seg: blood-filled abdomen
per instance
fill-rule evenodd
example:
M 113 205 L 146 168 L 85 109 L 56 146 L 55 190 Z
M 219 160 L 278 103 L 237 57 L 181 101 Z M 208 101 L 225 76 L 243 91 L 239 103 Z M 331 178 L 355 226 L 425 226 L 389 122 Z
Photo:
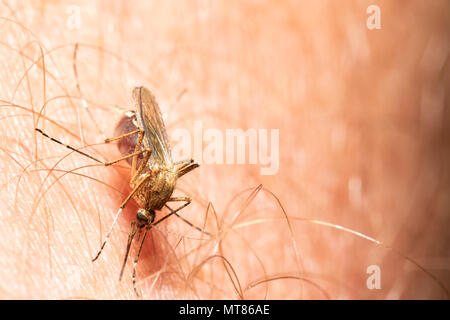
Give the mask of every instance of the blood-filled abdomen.
M 136 119 L 136 114 L 132 111 L 127 111 L 124 115 L 119 121 L 115 128 L 114 135 L 116 137 L 120 136 L 127 133 L 134 131 L 138 129 Z M 135 152 L 135 148 L 139 137 L 139 133 L 136 133 L 129 136 L 125 137 L 117 141 L 118 148 L 122 155 L 127 155 Z M 132 157 L 125 160 L 131 165 L 132 163 Z M 138 156 L 138 164 L 143 157 L 142 154 Z

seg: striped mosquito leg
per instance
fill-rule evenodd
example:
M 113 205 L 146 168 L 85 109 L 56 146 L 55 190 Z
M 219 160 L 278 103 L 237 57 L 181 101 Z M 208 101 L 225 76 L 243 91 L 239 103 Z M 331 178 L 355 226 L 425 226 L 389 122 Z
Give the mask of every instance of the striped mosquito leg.
M 75 149 L 75 148 L 56 139 L 50 136 L 44 132 L 40 129 L 39 128 L 35 128 L 35 130 L 44 136 L 52 141 L 57 143 L 71 150 L 89 158 L 97 162 L 102 163 L 104 162 L 88 154 L 83 152 L 78 149 Z
M 108 241 L 114 227 L 123 209 L 120 207 L 115 217 L 108 233 L 100 248 L 100 249 L 97 254 L 92 260 L 92 262 L 96 261 L 100 255 L 104 248 L 107 242 Z
M 173 202 L 178 201 L 185 201 L 186 203 L 179 208 L 175 210 L 174 210 L 166 204 L 164 205 L 172 212 L 169 214 L 173 214 L 187 224 L 197 230 L 209 236 L 212 236 L 212 234 L 208 232 L 203 230 L 200 228 L 196 226 L 186 219 L 177 213 L 177 212 L 191 203 L 191 199 L 188 197 L 173 197 L 168 200 L 169 201 Z
M 125 160 L 132 157 L 136 157 L 141 154 L 145 152 L 151 152 L 151 149 L 143 149 L 132 153 L 115 160 L 106 162 L 100 160 L 86 153 L 79 150 L 52 137 L 38 128 L 35 128 L 35 130 L 44 136 L 52 141 L 64 146 L 69 149 L 93 160 L 106 166 L 108 166 L 116 163 L 120 161 Z M 141 132 L 141 136 L 143 134 L 141 130 L 140 131 L 136 130 L 129 133 L 124 134 L 118 137 L 107 139 L 106 143 L 116 140 L 121 139 L 132 134 L 136 133 Z
M 122 157 L 118 159 L 111 161 L 102 163 L 106 166 L 108 166 L 129 158 L 136 157 L 141 154 L 145 152 L 151 152 L 151 149 L 142 149 L 144 150 L 137 151 Z
M 133 285 L 135 292 L 138 297 L 140 296 L 136 286 L 136 268 L 139 258 L 144 242 L 145 239 L 149 229 L 151 228 L 151 225 L 147 225 L 141 242 L 139 248 L 138 252 L 134 261 L 133 268 L 133 276 L 132 274 Z
M 137 230 L 136 225 L 136 221 L 133 221 L 131 224 L 130 232 L 129 233 L 126 251 L 120 273 L 119 280 L 119 281 L 122 279 L 123 273 L 126 263 L 129 253 L 132 241 L 135 235 Z
M 123 202 L 120 207 L 115 217 L 108 233 L 99 251 L 96 256 L 92 260 L 92 262 L 96 261 L 97 259 L 100 255 L 107 242 L 108 241 L 114 227 L 122 211 L 133 196 L 139 189 L 144 182 L 146 182 L 150 175 L 144 177 L 138 185 L 134 188 Z

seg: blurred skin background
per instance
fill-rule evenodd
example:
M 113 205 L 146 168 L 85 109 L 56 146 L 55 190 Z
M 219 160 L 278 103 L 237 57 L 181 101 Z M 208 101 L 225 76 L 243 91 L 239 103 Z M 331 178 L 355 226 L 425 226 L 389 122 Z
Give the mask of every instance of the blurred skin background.
M 122 281 L 117 282 L 130 224 L 136 215 L 137 204 L 128 205 L 99 261 L 91 262 L 129 188 L 130 170 L 125 161 L 109 169 L 93 165 L 93 161 L 74 153 L 36 134 L 35 126 L 76 147 L 100 143 L 84 150 L 110 161 L 121 156 L 114 145 L 104 145 L 99 130 L 111 137 L 120 115 L 118 109 L 132 109 L 131 89 L 142 84 L 153 91 L 163 112 L 169 137 L 179 127 L 193 132 L 193 122 L 201 120 L 204 129 L 279 129 L 279 170 L 273 175 L 260 175 L 260 165 L 204 165 L 179 180 L 176 195 L 189 194 L 195 201 L 181 213 L 190 221 L 215 235 L 211 239 L 175 218 L 169 219 L 146 240 L 137 271 L 138 287 L 144 298 L 349 299 L 446 299 L 450 284 L 449 261 L 449 110 L 449 1 L 297 1 L 283 2 L 175 1 L 171 2 L 147 1 L 3 1 L 0 5 L 0 169 L 0 238 L 0 298 L 136 298 L 131 281 L 132 260 L 138 251 L 133 247 Z M 373 3 L 380 8 L 381 29 L 368 30 L 366 9 Z M 379 266 L 381 288 L 369 290 L 367 284 L 369 266 Z M 82 97 L 90 108 L 84 109 L 74 72 L 75 64 Z M 98 121 L 98 130 L 88 112 Z

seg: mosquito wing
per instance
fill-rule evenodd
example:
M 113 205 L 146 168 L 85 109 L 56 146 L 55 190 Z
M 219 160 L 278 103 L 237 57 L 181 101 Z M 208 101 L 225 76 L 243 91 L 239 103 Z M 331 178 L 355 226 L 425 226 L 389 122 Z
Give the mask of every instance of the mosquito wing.
M 133 96 L 136 106 L 136 110 L 138 114 L 137 119 L 139 126 L 145 130 L 144 144 L 152 150 L 151 161 L 154 163 L 172 163 L 171 153 L 168 138 L 159 108 L 155 98 L 151 92 L 144 87 L 136 87 L 133 91 Z

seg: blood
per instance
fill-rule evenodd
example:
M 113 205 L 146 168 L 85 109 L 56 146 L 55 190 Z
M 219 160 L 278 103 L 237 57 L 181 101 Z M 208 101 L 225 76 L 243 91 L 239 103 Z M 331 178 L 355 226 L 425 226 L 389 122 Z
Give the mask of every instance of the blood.
M 119 136 L 124 134 L 138 129 L 139 128 L 135 125 L 136 121 L 136 115 L 133 111 L 132 115 L 128 114 L 124 115 L 119 121 L 115 128 L 114 135 Z M 135 152 L 135 148 L 138 140 L 139 134 L 138 133 L 131 135 L 118 140 L 117 146 L 122 155 L 127 155 Z M 125 160 L 131 165 L 132 163 L 132 157 Z M 138 157 L 138 162 L 144 157 L 140 154 Z

